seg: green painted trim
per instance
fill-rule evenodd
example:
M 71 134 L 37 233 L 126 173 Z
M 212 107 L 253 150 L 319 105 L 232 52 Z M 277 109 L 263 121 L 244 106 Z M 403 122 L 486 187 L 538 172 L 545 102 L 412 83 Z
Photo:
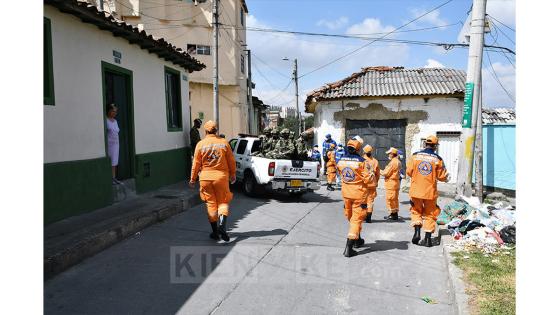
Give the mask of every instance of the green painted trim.
M 183 126 L 182 105 L 181 82 L 181 75 L 180 71 L 174 69 L 166 66 L 164 66 L 164 90 L 165 100 L 166 116 L 167 132 L 176 132 L 183 131 Z M 179 113 L 180 121 L 179 119 L 180 127 L 178 128 L 170 127 L 169 122 L 169 106 L 168 101 L 167 92 L 165 88 L 166 80 L 166 73 L 171 73 L 177 75 L 178 83 L 179 105 Z
M 191 164 L 191 147 L 185 147 L 183 148 L 175 149 L 164 151 L 154 152 L 139 154 L 136 156 L 137 166 L 136 189 L 137 193 L 144 193 L 168 185 L 187 180 L 190 176 Z M 145 172 L 144 163 L 149 163 L 149 176 L 146 176 Z
M 112 202 L 112 196 L 111 171 L 110 160 L 106 157 L 96 159 L 50 163 L 44 164 L 44 224 L 48 224 L 72 216 L 87 212 L 110 205 Z
M 133 175 L 136 174 L 136 167 L 135 169 L 136 161 L 134 160 L 135 154 L 135 134 L 134 111 L 133 77 L 133 73 L 131 70 L 114 65 L 104 61 L 101 61 L 102 85 L 102 96 L 103 106 L 102 110 L 103 116 L 103 123 L 105 143 L 105 156 L 108 157 L 107 131 L 106 120 L 106 110 L 107 106 L 105 96 L 106 89 L 105 82 L 105 72 L 108 71 L 113 72 L 118 74 L 122 74 L 127 76 L 129 80 L 127 86 L 129 95 L 130 107 L 131 130 L 130 131 L 131 135 L 131 140 L 129 143 L 129 149 L 131 153 L 132 161 L 130 161 L 131 172 Z
M 55 105 L 54 80 L 53 68 L 52 45 L 52 36 L 51 23 L 50 19 L 44 17 L 44 49 L 44 55 L 43 66 L 44 78 L 43 76 L 44 84 L 43 88 L 44 100 L 44 105 Z M 45 81 L 45 77 L 49 79 Z

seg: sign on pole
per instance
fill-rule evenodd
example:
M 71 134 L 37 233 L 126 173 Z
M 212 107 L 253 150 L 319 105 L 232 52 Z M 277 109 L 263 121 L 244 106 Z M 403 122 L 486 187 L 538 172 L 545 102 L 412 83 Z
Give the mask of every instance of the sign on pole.
M 470 82 L 467 82 L 466 85 L 464 101 L 463 113 L 462 126 L 464 128 L 471 128 L 472 124 L 473 93 L 474 87 L 474 83 Z

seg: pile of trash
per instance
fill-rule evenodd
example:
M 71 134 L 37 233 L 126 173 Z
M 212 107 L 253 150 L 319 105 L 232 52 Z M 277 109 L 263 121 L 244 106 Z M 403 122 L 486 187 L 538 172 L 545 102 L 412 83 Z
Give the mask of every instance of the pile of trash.
M 461 250 L 479 249 L 488 254 L 496 252 L 496 250 L 510 245 L 514 245 L 516 240 L 516 215 L 515 206 L 505 204 L 501 201 L 491 204 L 481 204 L 476 197 L 461 197 L 445 206 L 438 218 L 438 224 L 447 226 L 453 237 L 457 241 L 451 246 Z

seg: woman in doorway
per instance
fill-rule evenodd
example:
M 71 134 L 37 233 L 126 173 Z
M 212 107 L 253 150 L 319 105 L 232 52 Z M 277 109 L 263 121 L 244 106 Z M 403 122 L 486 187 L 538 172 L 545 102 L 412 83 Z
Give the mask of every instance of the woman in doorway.
M 113 104 L 107 106 L 106 119 L 107 132 L 108 154 L 111 160 L 112 172 L 112 178 L 113 184 L 121 184 L 116 178 L 116 169 L 118 165 L 119 155 L 119 129 L 117 121 L 115 118 L 116 117 L 118 108 Z

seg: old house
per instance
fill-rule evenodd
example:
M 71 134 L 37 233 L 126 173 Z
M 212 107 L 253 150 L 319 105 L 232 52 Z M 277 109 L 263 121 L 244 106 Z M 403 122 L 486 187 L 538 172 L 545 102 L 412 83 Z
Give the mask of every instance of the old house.
M 119 163 L 116 176 L 131 190 L 141 193 L 184 180 L 190 168 L 188 134 L 190 117 L 189 94 L 189 78 L 192 72 L 202 70 L 205 65 L 163 40 L 157 40 L 134 27 L 116 19 L 86 2 L 71 0 L 45 0 L 44 14 L 44 219 L 46 223 L 106 206 L 114 201 L 111 168 L 107 150 L 106 109 L 108 104 L 115 104 L 118 108 L 117 121 L 119 125 Z
M 445 161 L 447 167 L 452 175 L 451 182 L 456 182 L 458 162 L 464 90 L 466 75 L 464 71 L 445 68 L 432 68 L 406 69 L 402 67 L 381 67 L 365 67 L 359 72 L 337 82 L 328 84 L 308 94 L 305 103 L 306 112 L 315 114 L 315 143 L 320 145 L 329 132 L 337 142 L 345 142 L 354 135 L 359 135 L 375 148 L 375 155 L 383 168 L 387 164 L 387 158 L 385 152 L 389 147 L 395 147 L 403 151 L 406 159 L 413 153 L 421 149 L 423 141 L 429 134 L 436 134 L 440 139 L 439 153 Z

